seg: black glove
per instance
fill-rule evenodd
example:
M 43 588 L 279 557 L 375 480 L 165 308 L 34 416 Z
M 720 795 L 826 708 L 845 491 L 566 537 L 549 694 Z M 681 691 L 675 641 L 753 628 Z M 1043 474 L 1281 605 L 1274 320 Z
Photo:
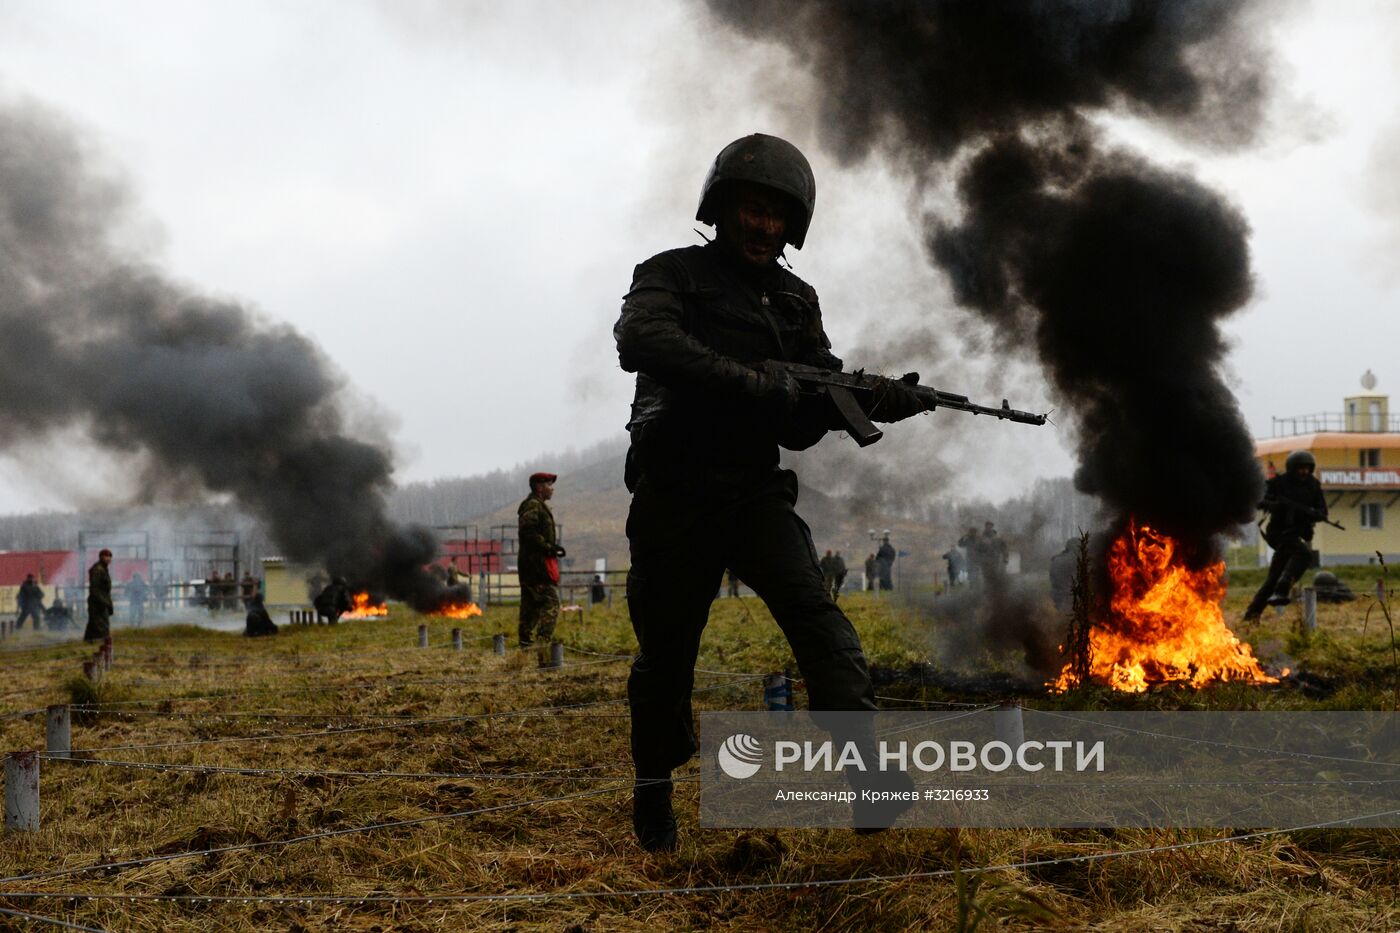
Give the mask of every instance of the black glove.
M 566 556 L 566 550 L 563 546 L 555 545 L 551 549 L 550 556 L 558 558 L 562 558 Z
M 872 420 L 888 423 L 900 421 L 927 410 L 927 404 L 910 388 L 918 383 L 918 373 L 910 373 L 899 379 L 881 378 L 874 392 L 874 399 L 867 413 Z
M 780 368 L 771 366 L 765 361 L 755 366 L 750 384 L 749 391 L 770 415 L 783 416 L 790 414 L 800 398 L 800 389 L 795 379 L 788 373 Z

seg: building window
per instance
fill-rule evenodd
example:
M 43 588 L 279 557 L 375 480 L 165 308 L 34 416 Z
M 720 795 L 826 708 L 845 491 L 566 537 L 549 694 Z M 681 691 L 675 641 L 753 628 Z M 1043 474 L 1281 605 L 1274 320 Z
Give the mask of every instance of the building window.
M 1380 449 L 1376 448 L 1370 449 L 1360 449 L 1360 466 L 1363 468 L 1375 468 L 1380 466 Z
M 1368 528 L 1381 529 L 1383 522 L 1383 509 L 1381 503 L 1363 503 L 1360 507 L 1360 523 L 1362 528 Z

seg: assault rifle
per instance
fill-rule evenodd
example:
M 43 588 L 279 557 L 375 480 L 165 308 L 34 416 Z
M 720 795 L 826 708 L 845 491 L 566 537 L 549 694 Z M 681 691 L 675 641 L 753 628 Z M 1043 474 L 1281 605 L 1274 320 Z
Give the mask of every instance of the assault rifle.
M 1259 507 L 1266 511 L 1272 512 L 1278 509 L 1284 509 L 1291 510 L 1308 518 L 1315 522 L 1320 522 L 1344 531 L 1345 527 L 1338 522 L 1328 519 L 1325 514 L 1313 508 L 1288 499 L 1276 498 L 1267 498 L 1260 502 Z
M 844 429 L 862 447 L 872 445 L 884 435 L 872 422 L 865 411 L 878 400 L 884 378 L 859 370 L 850 373 L 835 372 L 803 364 L 768 360 L 764 365 L 765 369 L 785 372 L 796 382 L 802 395 L 824 396 L 830 399 Z M 1048 420 L 1046 415 L 1012 409 L 1004 398 L 999 408 L 972 403 L 967 397 L 917 384 L 917 374 L 911 374 L 913 381 L 905 377 L 907 387 L 919 396 L 928 411 L 944 408 L 1032 425 L 1044 425 Z

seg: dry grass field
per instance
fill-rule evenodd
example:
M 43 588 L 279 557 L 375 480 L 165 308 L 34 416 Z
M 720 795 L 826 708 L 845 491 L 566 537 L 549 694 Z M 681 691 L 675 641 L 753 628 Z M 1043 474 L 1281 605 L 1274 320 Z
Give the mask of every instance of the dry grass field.
M 44 747 L 43 706 L 63 702 L 91 703 L 73 722 L 73 745 L 82 761 L 42 761 L 40 832 L 7 834 L 0 846 L 0 908 L 60 919 L 81 928 L 140 931 L 713 930 L 841 930 L 1392 931 L 1400 927 L 1400 831 L 1307 830 L 1220 841 L 1252 831 L 896 830 L 868 837 L 830 830 L 726 831 L 698 829 L 694 778 L 677 790 L 682 842 L 675 855 L 646 855 L 630 839 L 625 675 L 632 638 L 621 603 L 618 609 L 566 614 L 559 633 L 569 648 L 563 669 L 541 669 L 534 653 L 492 654 L 490 635 L 514 630 L 511 606 L 464 623 L 422 618 L 400 608 L 384 620 L 285 629 L 277 638 L 254 640 L 187 626 L 116 632 L 116 664 L 95 690 L 76 678 L 85 646 L 26 647 L 26 637 L 0 643 L 0 751 Z M 1373 616 L 1362 635 L 1365 603 L 1323 610 L 1321 632 L 1306 640 L 1291 631 L 1291 615 L 1271 616 L 1250 638 L 1319 675 L 1323 697 L 1288 688 L 1226 687 L 1122 697 L 1095 690 L 1027 701 L 1048 708 L 1389 708 L 1394 680 L 1388 636 Z M 701 657 L 696 709 L 760 707 L 760 674 L 790 664 L 787 648 L 760 601 L 718 601 Z M 848 607 L 876 664 L 900 668 L 926 657 L 924 625 L 860 595 Z M 891 701 L 968 699 L 923 688 L 888 688 Z M 48 929 L 46 924 L 0 913 L 0 930 Z M 465 630 L 465 651 L 450 650 L 451 626 Z M 430 625 L 430 648 L 415 647 L 421 621 Z M 1231 594 L 1232 618 L 1245 597 Z

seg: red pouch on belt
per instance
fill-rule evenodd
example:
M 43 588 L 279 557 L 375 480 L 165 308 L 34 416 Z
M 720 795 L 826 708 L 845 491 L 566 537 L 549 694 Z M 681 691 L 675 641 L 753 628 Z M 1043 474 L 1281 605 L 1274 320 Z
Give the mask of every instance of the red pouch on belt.
M 557 585 L 560 581 L 560 573 L 558 559 L 552 556 L 545 559 L 545 568 L 551 582 Z

